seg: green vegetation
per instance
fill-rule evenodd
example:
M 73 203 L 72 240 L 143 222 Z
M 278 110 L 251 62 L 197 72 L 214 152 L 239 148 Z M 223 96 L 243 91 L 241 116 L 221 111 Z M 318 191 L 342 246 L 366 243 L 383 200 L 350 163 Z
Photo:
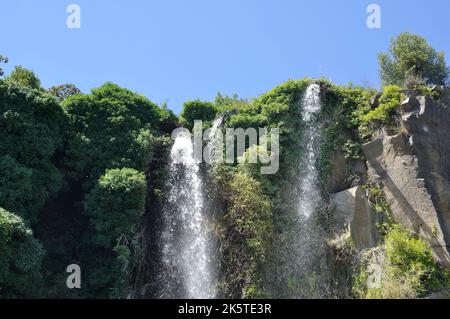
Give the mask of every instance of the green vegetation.
M 89 216 L 93 231 L 90 237 L 97 255 L 103 256 L 99 261 L 89 260 L 93 264 L 89 267 L 94 274 L 99 274 L 100 278 L 96 276 L 89 276 L 88 283 L 94 288 L 103 290 L 112 287 L 112 291 L 106 296 L 113 297 L 123 297 L 126 293 L 127 284 L 126 280 L 128 268 L 133 261 L 132 259 L 139 254 L 139 249 L 134 242 L 140 218 L 143 216 L 147 189 L 145 176 L 136 170 L 128 168 L 106 170 L 105 175 L 101 176 L 97 184 L 87 196 L 85 203 L 85 213 Z
M 106 170 L 105 175 L 101 176 L 97 184 L 88 195 L 86 201 L 86 213 L 91 217 L 91 221 L 97 233 L 93 239 L 95 243 L 103 247 L 113 247 L 119 238 L 124 237 L 128 239 L 135 233 L 137 223 L 144 213 L 145 202 L 147 187 L 145 177 L 143 174 L 133 169 L 125 168 L 121 169 Z
M 2 135 L 0 142 L 0 172 L 3 172 L 0 176 L 0 203 L 6 209 L 35 222 L 39 211 L 48 199 L 60 189 L 62 182 L 62 173 L 55 167 L 56 157 L 61 149 L 63 141 L 65 117 L 62 109 L 51 96 L 39 91 L 35 90 L 6 81 L 0 81 L 0 128 Z
M 137 94 L 111 83 L 107 83 L 100 88 L 93 90 L 91 94 L 80 94 L 70 97 L 62 103 L 68 119 L 69 129 L 67 136 L 66 154 L 63 163 L 67 169 L 68 181 L 81 189 L 81 193 L 74 199 L 75 214 L 80 214 L 84 225 L 89 229 L 83 232 L 84 244 L 79 254 L 85 270 L 90 274 L 86 279 L 88 288 L 84 293 L 89 296 L 123 297 L 127 294 L 128 280 L 135 262 L 142 258 L 140 245 L 135 239 L 140 230 L 140 218 L 144 213 L 145 202 L 147 195 L 147 183 L 144 175 L 155 162 L 163 160 L 154 155 L 154 151 L 163 136 L 170 131 L 176 124 L 172 113 L 154 104 L 141 95 Z M 77 208 L 84 199 L 84 209 Z M 77 229 L 82 225 L 74 224 Z
M 54 86 L 49 89 L 48 90 L 49 93 L 55 96 L 58 100 L 60 102 L 64 101 L 70 97 L 76 95 L 81 94 L 81 92 L 75 85 L 71 84 L 61 84 L 63 85 Z
M 344 151 L 346 159 L 354 159 L 358 160 L 359 159 L 363 159 L 362 148 L 361 144 L 351 139 L 350 139 L 346 141 L 342 147 L 343 152 Z
M 33 71 L 26 69 L 21 66 L 16 66 L 14 70 L 12 72 L 6 79 L 8 81 L 13 82 L 19 85 L 27 87 L 33 89 L 40 90 L 41 88 L 41 84 L 40 80 Z
M 0 286 L 0 298 L 21 298 L 25 297 L 29 298 L 38 297 L 40 294 L 40 286 L 42 278 L 41 271 L 41 265 L 43 256 L 45 252 L 38 240 L 33 237 L 33 233 L 24 222 L 23 219 L 1 208 L 0 209 Z
M 219 113 L 223 113 L 226 111 L 232 110 L 241 111 L 245 110 L 249 105 L 251 103 L 246 99 L 241 98 L 236 94 L 231 95 L 233 96 L 223 95 L 221 93 L 217 93 L 214 103 L 216 108 Z
M 379 105 L 377 107 L 361 117 L 362 121 L 368 123 L 366 122 L 379 121 L 385 123 L 389 122 L 392 118 L 392 112 L 401 102 L 404 97 L 400 91 L 400 88 L 395 86 L 388 86 L 384 88 L 384 89 L 379 101 Z
M 380 185 L 367 184 L 362 187 L 368 191 L 368 199 L 373 209 L 374 208 L 378 215 L 378 219 L 377 226 L 379 233 L 384 236 L 387 235 L 395 223 L 393 219 L 392 212 L 383 190 Z
M 159 108 L 144 97 L 111 83 L 107 83 L 101 87 L 93 90 L 91 94 L 77 95 L 70 98 L 63 103 L 64 108 L 68 118 L 70 127 L 65 163 L 70 169 L 70 176 L 86 183 L 90 186 L 109 168 L 119 168 L 128 167 L 142 171 L 146 170 L 152 158 L 152 139 L 161 133 L 160 125 L 168 112 Z
M 346 86 L 339 86 L 328 84 L 326 94 L 326 98 L 324 110 L 327 120 L 327 124 L 324 130 L 324 140 L 321 148 L 320 163 L 319 167 L 322 186 L 326 190 L 328 177 L 334 165 L 331 161 L 331 154 L 340 148 L 345 154 L 348 159 L 357 159 L 361 158 L 361 137 L 353 132 L 353 129 L 363 124 L 359 116 L 362 109 L 365 109 L 371 96 L 376 92 L 369 88 L 356 87 L 350 84 Z
M 301 289 L 313 291 L 320 283 L 320 273 L 323 263 L 318 262 L 308 278 L 298 279 L 296 266 L 286 263 L 293 248 L 290 244 L 296 235 L 298 218 L 293 188 L 301 171 L 299 160 L 309 152 L 304 143 L 305 124 L 302 120 L 301 102 L 307 87 L 312 83 L 320 84 L 323 106 L 319 115 L 321 126 L 319 171 L 324 208 L 330 194 L 328 180 L 335 164 L 331 159 L 335 152 L 342 151 L 348 163 L 364 160 L 362 145 L 376 135 L 375 128 L 397 126 L 397 108 L 405 97 L 412 94 L 438 96 L 429 84 L 443 84 L 448 78 L 448 69 L 442 54 L 435 51 L 421 37 L 403 34 L 393 41 L 389 53 L 380 55 L 381 74 L 385 85 L 382 91 L 350 85 L 338 86 L 325 79 L 290 80 L 252 100 L 218 94 L 214 102 L 195 100 L 186 102 L 178 119 L 165 105 L 158 106 L 141 95 L 109 82 L 85 95 L 72 84 L 64 84 L 45 90 L 34 73 L 19 66 L 5 79 L 0 79 L 0 250 L 0 297 L 125 298 L 142 281 L 157 277 L 158 263 L 154 237 L 158 235 L 165 201 L 170 194 L 166 187 L 171 132 L 180 125 L 192 129 L 195 119 L 204 121 L 207 127 L 218 117 L 224 114 L 224 128 L 278 128 L 280 132 L 280 170 L 275 175 L 260 175 L 261 164 L 222 164 L 208 171 L 201 166 L 208 189 L 206 196 L 213 222 L 208 226 L 217 238 L 220 249 L 220 297 L 255 298 L 295 295 Z M 428 246 L 394 223 L 382 186 L 366 184 L 370 205 L 378 212 L 378 228 L 383 240 L 379 248 L 358 256 L 348 237 L 342 241 L 340 254 L 349 259 L 356 258 L 353 282 L 353 296 L 360 298 L 419 298 L 432 291 L 449 289 L 449 275 L 437 265 Z M 79 263 L 83 271 L 83 289 L 70 291 L 65 286 L 65 266 Z M 367 287 L 373 256 L 383 256 L 381 282 L 379 288 Z M 333 218 L 325 207 L 314 221 L 325 235 L 333 236 Z M 1 55 L 0 63 L 8 61 Z
M 353 293 L 356 298 L 371 299 L 414 299 L 423 297 L 430 292 L 439 291 L 450 291 L 450 273 L 437 264 L 433 257 L 432 251 L 429 245 L 422 240 L 417 238 L 402 226 L 396 224 L 392 216 L 392 212 L 380 185 L 364 185 L 368 191 L 370 204 L 378 214 L 378 229 L 383 238 L 383 243 L 375 249 L 360 253 L 356 261 L 356 266 L 353 284 Z M 378 273 L 373 272 L 378 268 Z
M 226 185 L 221 184 L 221 190 L 226 192 L 224 198 L 227 209 L 221 224 L 221 249 L 223 253 L 223 268 L 227 270 L 222 281 L 222 293 L 228 297 L 241 298 L 261 298 L 267 296 L 264 288 L 263 269 L 269 255 L 272 237 L 271 208 L 268 198 L 263 194 L 260 183 L 244 173 L 240 172 L 232 173 L 226 170 L 220 170 L 220 183 L 227 181 Z
M 437 51 L 429 45 L 425 38 L 409 33 L 403 33 L 392 40 L 388 53 L 379 54 L 379 60 L 381 77 L 384 85 L 392 85 L 403 86 L 409 76 L 415 76 L 421 78 L 426 84 L 436 84 L 441 85 L 446 83 L 449 75 L 449 69 L 445 60 L 445 54 Z
M 144 175 L 150 167 L 157 167 L 166 162 L 162 148 L 170 147 L 167 143 L 160 144 L 178 123 L 173 113 L 152 103 L 142 96 L 108 83 L 89 94 L 81 94 L 74 86 L 64 85 L 50 89 L 49 93 L 35 87 L 39 80 L 30 71 L 19 68 L 4 80 L 0 80 L 0 129 L 3 137 L 0 144 L 0 203 L 3 208 L 23 218 L 24 222 L 32 227 L 36 235 L 35 244 L 44 246 L 47 253 L 35 254 L 43 268 L 30 264 L 36 272 L 27 271 L 34 276 L 40 275 L 44 280 L 30 280 L 27 293 L 20 287 L 22 279 L 17 278 L 17 287 L 6 290 L 6 280 L 0 283 L 4 295 L 13 295 L 19 297 L 44 297 L 123 297 L 128 294 L 129 280 L 135 264 L 142 257 L 140 245 L 135 239 L 140 230 L 140 219 L 143 214 L 147 193 L 147 182 Z M 82 290 L 70 292 L 65 285 L 65 267 L 73 263 L 81 264 L 84 273 Z M 165 178 L 152 172 L 156 184 Z M 154 147 L 161 153 L 153 156 Z M 151 181 L 151 193 L 156 192 Z
M 450 283 L 440 283 L 440 270 L 433 258 L 431 249 L 426 243 L 418 239 L 414 238 L 405 230 L 398 226 L 390 231 L 386 238 L 386 257 L 389 264 L 389 279 L 396 279 L 401 282 L 409 281 L 415 291 L 421 296 L 428 291 L 442 288 L 442 284 L 446 285 Z
M 6 63 L 4 64 L 8 63 L 8 58 L 1 55 L 0 56 L 0 63 Z M 4 74 L 4 72 L 2 68 L 0 66 L 0 76 L 1 78 Z
M 193 101 L 185 102 L 180 116 L 180 121 L 182 125 L 191 130 L 194 126 L 194 121 L 197 120 L 205 122 L 210 122 L 214 120 L 216 116 L 216 109 L 213 103 L 209 102 L 206 102 L 198 100 Z
M 447 270 L 442 269 L 433 259 L 431 248 L 426 243 L 421 240 L 414 238 L 408 231 L 397 225 L 393 225 L 385 238 L 385 243 L 383 247 L 385 257 L 383 262 L 380 266 L 382 270 L 379 284 L 371 287 L 367 285 L 370 275 L 367 269 L 371 261 L 367 259 L 363 267 L 362 266 L 355 278 L 354 291 L 357 298 L 377 299 L 412 299 L 424 297 L 426 293 L 434 291 L 450 291 L 450 275 Z

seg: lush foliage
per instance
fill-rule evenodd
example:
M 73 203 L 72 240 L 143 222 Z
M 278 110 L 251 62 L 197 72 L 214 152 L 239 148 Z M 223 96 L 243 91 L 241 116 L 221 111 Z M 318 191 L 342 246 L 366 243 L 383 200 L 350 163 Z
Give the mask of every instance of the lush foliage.
M 41 293 L 39 291 L 42 278 L 41 271 L 41 265 L 44 251 L 39 241 L 34 238 L 33 233 L 24 222 L 23 219 L 1 208 L 0 209 L 0 298 L 6 298 L 37 297 Z
M 84 200 L 84 209 L 79 210 L 74 204 L 74 213 L 89 217 L 81 223 L 90 230 L 84 232 L 84 243 L 79 254 L 81 261 L 89 272 L 86 282 L 84 294 L 88 296 L 121 297 L 127 295 L 128 283 L 128 276 L 131 272 L 133 262 L 139 257 L 140 248 L 134 237 L 140 230 L 138 226 L 140 218 L 144 212 L 144 206 L 147 195 L 147 184 L 144 175 L 154 161 L 154 147 L 159 141 L 161 135 L 175 126 L 173 114 L 165 109 L 159 107 L 140 95 L 119 87 L 111 83 L 107 83 L 100 88 L 93 90 L 91 94 L 79 94 L 68 98 L 63 104 L 68 117 L 69 127 L 66 152 L 63 163 L 67 166 L 69 180 L 76 185 L 81 185 L 82 192 L 74 199 L 75 203 Z
M 22 86 L 25 86 L 32 89 L 41 89 L 41 84 L 40 80 L 33 71 L 26 69 L 21 66 L 16 66 L 14 70 L 11 73 L 5 80 L 10 81 Z
M 73 96 L 64 102 L 64 107 L 69 119 L 70 129 L 65 163 L 70 169 L 70 173 L 73 178 L 85 182 L 90 186 L 109 168 L 118 168 L 127 167 L 145 171 L 152 158 L 152 142 L 154 135 L 160 133 L 159 125 L 165 119 L 165 111 L 142 96 L 121 88 L 111 83 L 108 83 L 97 89 L 93 90 L 91 94 Z
M 441 277 L 440 271 L 433 257 L 431 249 L 427 243 L 415 238 L 405 230 L 398 226 L 392 229 L 386 237 L 385 246 L 386 244 L 386 257 L 389 264 L 389 276 L 399 280 L 400 282 L 408 280 L 412 282 L 414 290 L 421 296 L 428 291 L 438 288 L 442 288 L 440 280 L 446 277 Z M 446 281 L 445 285 L 450 284 Z
M 49 197 L 60 189 L 62 176 L 55 166 L 55 157 L 63 142 L 63 130 L 65 119 L 62 109 L 51 96 L 7 81 L 0 81 L 0 129 L 2 136 L 0 143 L 0 169 L 2 173 L 0 177 L 0 202 L 4 208 L 35 221 L 35 215 Z
M 402 86 L 407 78 L 412 75 L 417 76 L 423 79 L 429 84 L 445 84 L 448 78 L 449 70 L 445 60 L 445 54 L 442 52 L 438 52 L 428 44 L 425 38 L 409 33 L 403 33 L 392 40 L 388 53 L 379 54 L 379 60 L 382 80 L 385 85 L 393 85 Z
M 206 102 L 198 100 L 193 100 L 195 101 L 184 102 L 182 111 L 180 115 L 180 121 L 186 128 L 191 129 L 194 127 L 194 121 L 197 120 L 205 122 L 210 122 L 214 120 L 216 116 L 216 109 L 213 103 L 209 102 Z
M 13 211 L 25 213 L 27 210 L 27 205 L 31 205 L 33 196 L 32 191 L 32 184 L 31 180 L 32 176 L 32 170 L 20 164 L 10 156 L 0 156 L 0 185 L 2 185 L 0 193 L 0 199 L 3 206 Z
M 217 110 L 221 113 L 232 110 L 235 111 L 242 111 L 246 109 L 249 105 L 249 101 L 245 99 L 241 98 L 236 94 L 231 95 L 233 96 L 224 95 L 220 93 L 218 93 L 214 101 L 215 106 Z
M 130 238 L 135 233 L 139 218 L 143 215 L 147 188 L 145 176 L 141 173 L 133 169 L 124 168 L 108 170 L 101 176 L 97 184 L 88 195 L 86 201 L 86 214 L 89 215 L 96 232 L 94 239 L 95 243 L 103 247 L 114 247 L 120 237 Z
M 350 163 L 363 160 L 362 143 L 371 139 L 373 125 L 396 125 L 396 109 L 408 91 L 432 96 L 436 93 L 426 84 L 445 82 L 448 72 L 443 55 L 435 51 L 420 37 L 403 34 L 393 41 L 389 53 L 380 56 L 382 78 L 386 85 L 382 92 L 350 85 L 338 86 L 324 79 L 290 80 L 252 100 L 218 94 L 214 102 L 196 100 L 185 103 L 179 119 L 164 104 L 160 107 L 141 95 L 109 82 L 85 95 L 72 84 L 56 86 L 45 91 L 34 73 L 18 66 L 10 76 L 0 82 L 0 237 L 0 297 L 57 297 L 124 298 L 133 290 L 152 289 L 158 279 L 159 246 L 155 238 L 161 225 L 163 206 L 169 194 L 166 187 L 171 131 L 179 125 L 192 129 L 195 119 L 206 122 L 205 128 L 221 115 L 224 119 L 223 128 L 279 128 L 280 170 L 274 175 L 260 175 L 261 163 L 227 164 L 201 168 L 205 189 L 205 208 L 211 216 L 211 236 L 217 237 L 220 253 L 219 296 L 236 298 L 289 297 L 304 289 L 311 296 L 321 283 L 321 275 L 328 266 L 325 255 L 313 259 L 314 269 L 301 279 L 298 263 L 289 263 L 298 248 L 292 244 L 302 229 L 299 225 L 295 186 L 302 171 L 298 161 L 310 151 L 305 145 L 306 126 L 302 116 L 302 99 L 309 84 L 316 83 L 321 87 L 320 133 L 318 167 L 324 204 L 329 196 L 328 180 L 335 164 L 331 159 L 336 152 L 344 152 L 349 188 L 353 183 Z M 384 256 L 383 277 L 379 288 L 367 288 L 369 259 L 361 258 L 355 273 L 354 296 L 364 298 L 417 298 L 432 290 L 448 289 L 449 277 L 435 262 L 428 246 L 395 224 L 381 186 L 368 183 L 365 187 L 370 204 L 378 214 L 378 228 L 384 240 L 375 252 Z M 332 234 L 334 222 L 325 206 L 310 222 L 321 226 L 313 229 L 320 232 L 321 240 L 315 247 L 325 247 L 324 237 Z M 79 264 L 83 271 L 83 289 L 69 291 L 65 285 L 65 266 L 74 263 Z M 0 55 L 0 63 L 8 61 Z M 342 246 L 351 247 L 350 240 Z M 259 153 L 263 149 L 253 146 Z M 244 158 L 250 153 L 247 147 Z
M 222 281 L 224 295 L 238 298 L 258 298 L 264 296 L 263 268 L 270 251 L 270 245 L 272 237 L 271 208 L 268 198 L 263 194 L 260 183 L 244 173 L 239 172 L 226 176 L 226 171 L 221 170 L 221 182 L 228 179 L 227 184 L 222 186 L 226 191 L 226 203 L 227 211 L 223 217 L 222 228 L 222 248 L 224 256 L 224 269 L 227 269 L 225 277 Z
M 448 272 L 440 268 L 434 260 L 431 249 L 425 242 L 412 236 L 408 231 L 397 225 L 393 225 L 386 236 L 383 249 L 384 253 L 384 261 L 378 266 L 382 268 L 380 281 L 378 285 L 374 287 L 368 287 L 367 283 L 370 275 L 367 270 L 368 264 L 363 265 L 357 274 L 355 279 L 354 292 L 356 297 L 372 299 L 413 299 L 423 297 L 427 292 L 434 291 L 445 291 L 450 289 L 450 277 Z
M 140 248 L 135 239 L 140 219 L 144 213 L 145 201 L 147 193 L 147 184 L 144 174 L 129 168 L 107 170 L 100 178 L 97 184 L 87 196 L 85 203 L 85 213 L 89 216 L 91 225 L 93 229 L 89 236 L 89 242 L 92 246 L 87 248 L 87 252 L 84 258 L 86 263 L 85 267 L 89 274 L 86 280 L 90 288 L 89 293 L 96 297 L 102 296 L 120 298 L 127 294 L 128 278 L 134 259 L 139 258 Z
M 364 122 L 379 121 L 383 123 L 389 122 L 392 118 L 392 112 L 395 108 L 399 106 L 401 102 L 403 97 L 404 97 L 400 91 L 400 88 L 396 86 L 388 86 L 384 88 L 384 89 L 379 101 L 379 105 L 377 107 L 361 117 Z
M 2 137 L 0 144 L 0 205 L 9 211 L 21 216 L 30 223 L 47 251 L 46 255 L 35 253 L 45 266 L 45 281 L 32 280 L 36 289 L 25 292 L 22 288 L 22 279 L 16 277 L 17 287 L 11 287 L 11 294 L 24 297 L 31 296 L 31 291 L 42 291 L 40 296 L 55 297 L 123 297 L 128 293 L 128 275 L 140 249 L 135 240 L 147 195 L 147 183 L 143 172 L 160 160 L 159 154 L 153 159 L 153 146 L 159 144 L 163 135 L 174 129 L 177 120 L 173 113 L 152 103 L 142 96 L 109 83 L 87 95 L 82 95 L 72 86 L 56 87 L 50 90 L 51 94 L 31 88 L 32 84 L 21 81 L 20 73 L 27 79 L 32 79 L 31 73 L 19 71 L 0 81 L 0 129 Z M 69 291 L 65 285 L 65 266 L 78 262 L 86 272 L 83 278 L 85 284 L 80 291 Z M 37 269 L 37 273 L 29 271 L 30 275 L 37 276 L 41 270 L 30 261 L 30 265 Z M 64 100 L 64 108 L 57 103 Z M 6 287 L 7 283 L 1 282 L 0 287 Z M 17 240 L 17 249 L 21 249 Z

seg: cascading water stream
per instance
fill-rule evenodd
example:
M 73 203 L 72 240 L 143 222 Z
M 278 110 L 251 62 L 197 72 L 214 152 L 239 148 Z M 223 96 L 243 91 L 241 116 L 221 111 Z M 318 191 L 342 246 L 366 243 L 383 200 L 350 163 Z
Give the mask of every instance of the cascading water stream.
M 209 299 L 215 297 L 215 276 L 211 266 L 212 246 L 207 229 L 207 219 L 204 213 L 204 200 L 199 165 L 194 158 L 193 145 L 190 134 L 182 133 L 177 136 L 171 151 L 170 174 L 169 187 L 170 193 L 164 214 L 164 231 L 162 237 L 162 259 L 165 272 L 169 274 L 165 278 L 163 297 L 178 298 Z
M 298 234 L 295 244 L 297 248 L 297 271 L 298 289 L 293 297 L 298 298 L 324 298 L 330 294 L 327 261 L 327 250 L 324 238 L 324 233 L 322 225 L 318 221 L 318 217 L 323 207 L 321 194 L 319 186 L 319 166 L 320 146 L 322 142 L 321 125 L 319 114 L 322 110 L 321 93 L 320 85 L 316 84 L 310 84 L 304 95 L 302 103 L 302 118 L 304 127 L 302 137 L 302 142 L 304 146 L 304 153 L 300 160 L 300 174 L 298 180 L 298 198 L 297 211 L 299 223 Z
M 320 193 L 317 186 L 318 180 L 318 171 L 316 166 L 319 152 L 318 144 L 320 136 L 320 128 L 316 120 L 317 114 L 321 110 L 320 87 L 318 84 L 311 84 L 307 89 L 303 99 L 303 107 L 302 118 L 305 124 L 304 139 L 306 153 L 301 163 L 302 175 L 300 179 L 298 213 L 303 217 L 307 219 L 314 213 L 320 200 Z
M 319 186 L 318 162 L 320 153 L 320 145 L 322 141 L 320 114 L 322 107 L 320 89 L 320 84 L 310 84 L 306 91 L 301 102 L 301 121 L 302 127 L 298 135 L 300 148 L 298 163 L 298 174 L 292 182 L 296 186 L 292 188 L 292 193 L 289 197 L 292 201 L 291 205 L 293 222 L 286 226 L 286 232 L 278 254 L 279 263 L 284 265 L 281 271 L 277 269 L 275 279 L 280 281 L 281 288 L 276 292 L 281 297 L 306 299 L 311 298 L 323 298 L 329 296 L 328 275 L 326 255 L 326 246 L 323 228 L 317 218 L 321 211 L 321 194 Z
M 205 149 L 204 160 L 205 158 L 206 163 L 212 166 L 219 163 L 223 162 L 224 158 L 224 141 L 221 129 L 225 122 L 228 117 L 232 115 L 237 113 L 236 109 L 226 111 L 219 117 L 213 122 L 211 129 L 207 130 L 208 134 L 208 143 Z
M 223 140 L 220 137 L 222 136 L 217 134 L 225 119 L 225 114 L 215 120 L 212 127 L 209 132 L 208 139 L 209 142 L 207 146 L 207 155 L 209 157 L 204 159 L 210 164 L 214 164 L 220 161 L 223 155 L 223 151 L 222 144 Z

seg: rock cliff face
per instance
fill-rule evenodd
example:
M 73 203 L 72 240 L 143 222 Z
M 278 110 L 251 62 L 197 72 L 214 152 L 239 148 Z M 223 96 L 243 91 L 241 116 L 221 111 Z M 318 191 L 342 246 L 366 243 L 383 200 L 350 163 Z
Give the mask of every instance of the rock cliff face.
M 430 244 L 437 260 L 450 269 L 450 108 L 448 102 L 450 98 L 450 89 L 442 89 L 440 100 L 421 96 L 407 98 L 399 107 L 399 129 L 395 134 L 383 129 L 378 137 L 369 143 L 362 146 L 368 169 L 366 178 L 370 182 L 382 185 L 387 200 L 391 208 L 394 221 L 405 226 Z M 356 247 L 372 247 L 376 238 L 372 232 L 376 218 L 370 211 L 370 205 L 364 203 L 365 195 L 357 188 L 348 190 L 332 195 L 331 200 L 338 228 L 339 228 L 343 218 L 348 221 Z M 335 171 L 342 169 L 336 166 Z
M 441 223 L 443 234 L 446 240 L 448 246 L 450 242 L 450 108 L 449 104 L 444 104 L 443 101 L 447 101 L 450 96 L 450 91 L 445 93 L 442 101 L 437 102 L 427 97 L 419 97 L 419 109 L 414 109 L 409 113 L 403 116 L 403 124 L 410 136 L 412 149 L 418 160 L 419 175 L 425 179 L 425 186 L 429 192 Z
M 385 136 L 363 146 L 369 169 L 368 174 L 370 179 L 374 181 L 381 181 L 395 220 L 413 231 L 430 244 L 438 261 L 450 268 L 450 257 L 449 253 L 450 235 L 450 136 L 450 108 L 445 104 L 427 97 L 410 97 L 402 103 L 400 110 L 401 114 L 401 133 L 393 136 Z
M 376 213 L 369 203 L 365 195 L 365 191 L 360 187 L 356 187 L 334 194 L 331 201 L 332 202 L 336 226 L 338 231 L 349 229 L 354 243 L 357 249 L 365 249 L 375 247 L 377 243 L 376 217 Z

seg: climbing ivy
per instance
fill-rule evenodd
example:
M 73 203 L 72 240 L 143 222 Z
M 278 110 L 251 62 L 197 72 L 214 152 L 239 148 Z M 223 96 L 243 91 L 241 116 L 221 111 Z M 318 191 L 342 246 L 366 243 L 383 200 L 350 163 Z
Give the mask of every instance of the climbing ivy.
M 401 102 L 404 97 L 400 91 L 400 88 L 396 86 L 388 86 L 384 88 L 384 89 L 379 101 L 379 104 L 376 108 L 361 116 L 361 120 L 364 122 L 379 121 L 383 123 L 388 123 L 392 118 L 392 112 Z
M 221 293 L 228 297 L 241 298 L 256 298 L 267 297 L 264 278 L 264 266 L 270 253 L 273 231 L 270 200 L 263 194 L 260 183 L 245 173 L 222 168 L 218 170 L 221 174 L 218 181 L 227 182 L 220 187 L 224 193 L 226 210 L 221 220 L 221 250 L 223 254 L 223 277 L 221 281 Z

